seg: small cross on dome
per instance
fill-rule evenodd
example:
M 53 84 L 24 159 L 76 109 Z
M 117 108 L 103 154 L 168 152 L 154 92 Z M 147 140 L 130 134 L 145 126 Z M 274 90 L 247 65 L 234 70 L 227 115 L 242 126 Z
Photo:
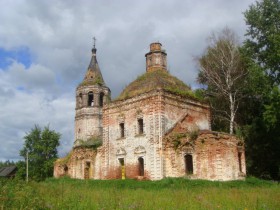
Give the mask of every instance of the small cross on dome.
M 95 49 L 96 41 L 97 40 L 94 36 L 93 38 L 93 42 L 94 42 L 93 46 Z

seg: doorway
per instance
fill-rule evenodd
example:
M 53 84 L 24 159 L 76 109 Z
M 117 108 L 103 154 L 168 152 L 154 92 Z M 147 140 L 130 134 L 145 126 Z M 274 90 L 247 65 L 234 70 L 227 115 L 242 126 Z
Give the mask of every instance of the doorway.
M 121 179 L 123 179 L 124 181 L 125 177 L 125 171 L 124 158 L 119 158 L 120 170 L 120 175 Z
M 144 159 L 141 157 L 139 157 L 138 160 L 139 176 L 144 176 Z
M 90 177 L 90 170 L 91 166 L 90 162 L 86 162 L 85 164 L 84 173 L 84 179 L 89 179 Z
M 184 157 L 185 165 L 185 173 L 188 174 L 193 174 L 193 159 L 192 155 L 188 154 L 187 153 Z

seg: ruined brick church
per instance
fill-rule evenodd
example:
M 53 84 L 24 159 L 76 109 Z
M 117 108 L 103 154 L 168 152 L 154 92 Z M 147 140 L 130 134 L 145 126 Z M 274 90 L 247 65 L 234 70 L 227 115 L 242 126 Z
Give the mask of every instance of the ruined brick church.
M 149 51 L 146 55 L 146 71 L 134 81 L 128 85 L 116 99 L 111 100 L 110 90 L 105 83 L 97 61 L 95 44 L 92 50 L 91 60 L 83 81 L 78 86 L 76 90 L 75 140 L 73 148 L 66 157 L 56 160 L 54 168 L 54 177 L 68 176 L 79 179 L 144 179 L 157 180 L 166 177 L 186 177 L 192 179 L 223 180 L 229 180 L 244 179 L 246 172 L 244 148 L 242 141 L 232 135 L 211 131 L 210 119 L 211 115 L 208 103 L 201 99 L 197 98 L 190 88 L 179 79 L 171 75 L 167 69 L 167 54 L 160 43 L 152 43 Z

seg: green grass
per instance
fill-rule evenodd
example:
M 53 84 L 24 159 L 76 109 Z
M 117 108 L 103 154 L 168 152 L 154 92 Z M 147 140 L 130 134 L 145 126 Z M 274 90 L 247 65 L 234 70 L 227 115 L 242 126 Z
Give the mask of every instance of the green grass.
M 150 209 L 234 209 L 280 209 L 280 185 L 275 182 L 261 180 L 253 178 L 249 178 L 245 181 L 216 182 L 197 180 L 189 180 L 181 178 L 175 179 L 170 178 L 157 181 L 114 180 L 109 180 L 105 181 L 99 180 L 77 180 L 64 178 L 62 179 L 49 179 L 43 182 L 31 182 L 27 184 L 23 181 L 11 180 L 13 181 L 0 180 L 0 209 Z

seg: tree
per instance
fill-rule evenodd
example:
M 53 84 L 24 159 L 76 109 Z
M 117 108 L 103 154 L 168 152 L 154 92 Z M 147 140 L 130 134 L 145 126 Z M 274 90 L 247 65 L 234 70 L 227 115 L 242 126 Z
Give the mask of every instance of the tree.
M 44 179 L 53 175 L 53 164 L 57 157 L 57 148 L 59 145 L 60 134 L 54 131 L 49 129 L 49 126 L 47 126 L 42 130 L 38 125 L 34 125 L 36 126 L 24 137 L 25 141 L 24 146 L 22 150 L 20 150 L 20 155 L 25 158 L 28 152 L 29 166 L 29 177 L 35 180 L 40 181 Z M 23 171 L 25 170 L 20 170 Z
M 211 107 L 221 120 L 227 120 L 229 123 L 229 128 L 230 134 L 233 134 L 235 122 L 236 113 L 238 109 L 239 103 L 242 98 L 242 92 L 244 80 L 247 74 L 247 73 L 239 48 L 238 42 L 235 34 L 230 29 L 226 28 L 218 34 L 214 34 L 208 39 L 210 40 L 209 45 L 206 51 L 198 61 L 200 66 L 198 81 L 199 83 L 207 85 L 206 93 L 210 98 Z
M 249 107 L 243 116 L 245 116 L 246 122 L 242 128 L 246 144 L 247 164 L 249 173 L 259 177 L 271 179 L 280 179 L 280 112 L 279 108 L 280 104 L 280 89 L 279 91 L 280 78 L 280 4 L 279 0 L 262 0 L 250 6 L 248 10 L 244 13 L 247 26 L 246 41 L 245 39 L 244 48 L 245 55 L 251 59 L 248 62 L 252 64 L 248 69 L 253 79 L 262 78 L 258 82 L 250 81 L 251 93 L 245 106 Z
M 276 124 L 280 124 L 280 115 L 279 104 L 274 102 L 280 98 L 279 84 L 280 86 L 280 16 L 280 0 L 263 0 L 250 6 L 250 8 L 245 13 L 246 24 L 248 25 L 247 33 L 246 34 L 247 38 L 245 42 L 245 48 L 247 51 L 247 53 L 251 58 L 254 61 L 262 68 L 264 73 L 268 76 L 271 82 L 271 90 L 265 93 L 266 98 L 264 104 L 265 108 L 264 117 L 269 128 L 270 127 L 275 127 Z
M 248 26 L 246 35 L 247 37 L 245 44 L 245 46 L 251 56 L 263 69 L 266 73 L 272 80 L 272 84 L 275 83 L 279 85 L 280 81 L 280 17 L 280 0 L 263 0 L 250 6 L 248 10 L 245 13 L 245 19 Z
M 0 167 L 2 167 L 13 166 L 17 164 L 13 161 L 8 160 L 4 162 L 0 161 Z

